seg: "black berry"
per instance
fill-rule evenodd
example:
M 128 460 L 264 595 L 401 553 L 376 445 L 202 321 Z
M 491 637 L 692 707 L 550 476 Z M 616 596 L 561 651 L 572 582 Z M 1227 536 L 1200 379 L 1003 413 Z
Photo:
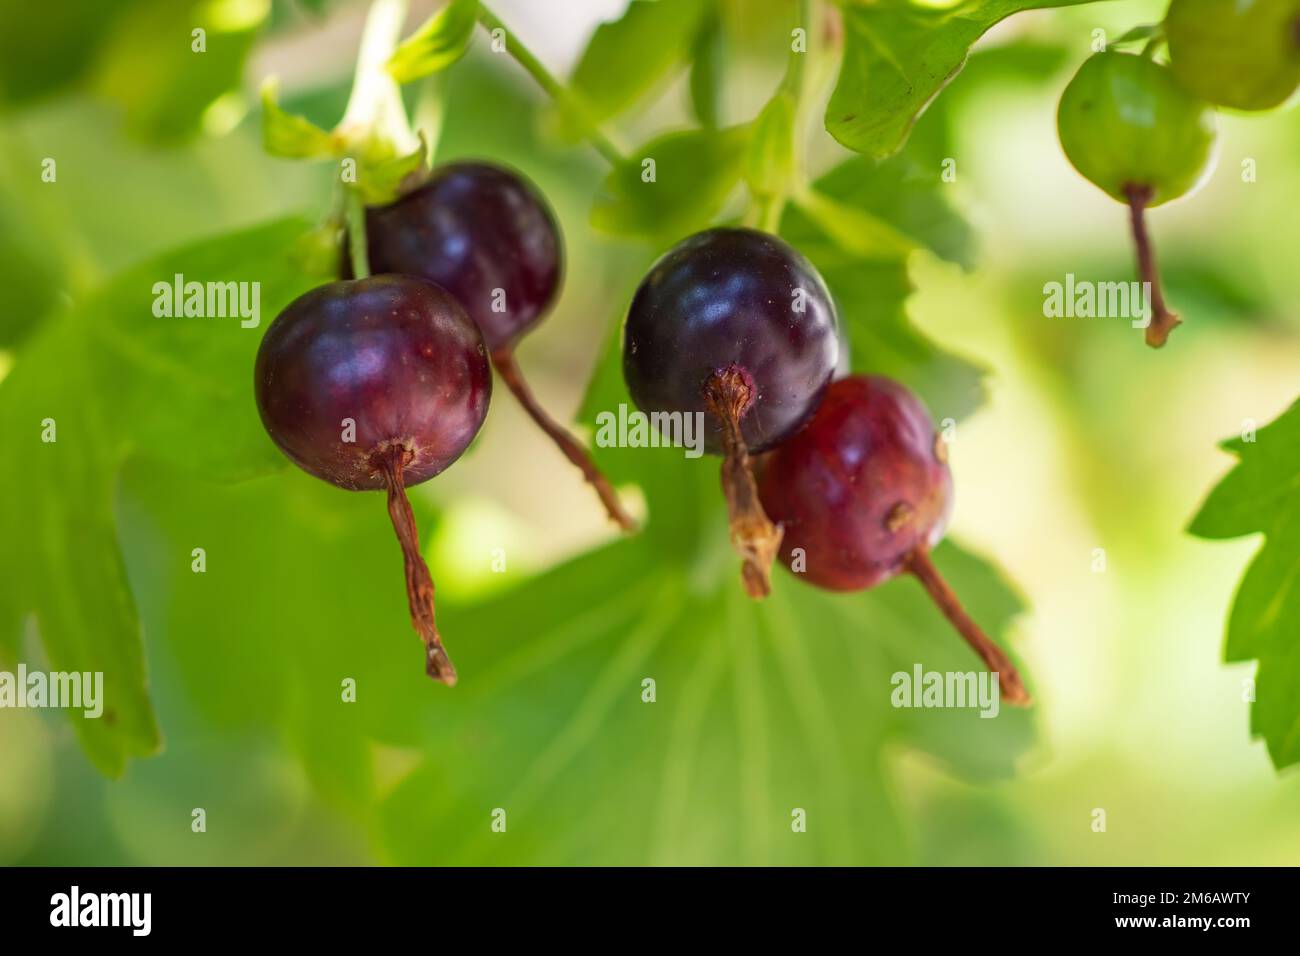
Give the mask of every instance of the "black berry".
M 255 367 L 255 394 L 262 420 L 270 437 L 293 462 L 317 477 L 348 490 L 387 489 L 390 515 L 403 550 L 412 622 L 427 647 L 427 669 L 431 676 L 452 685 L 456 673 L 442 646 L 434 621 L 432 580 L 420 554 L 415 524 L 404 488 L 436 476 L 458 458 L 478 432 L 488 409 L 491 385 L 487 354 L 480 332 L 453 296 L 430 282 L 410 276 L 378 275 L 358 280 L 334 282 L 308 292 L 287 306 L 270 325 L 260 346 Z
M 539 406 L 513 357 L 517 341 L 546 315 L 558 297 L 563 271 L 563 245 L 555 218 L 537 189 L 515 172 L 485 163 L 459 162 L 437 167 L 426 182 L 388 206 L 368 208 L 366 215 L 369 262 L 374 271 L 416 275 L 436 282 L 458 299 L 482 332 L 495 368 L 526 410 L 595 488 L 610 516 L 628 531 L 636 526 L 582 445 Z
M 768 594 L 770 565 L 779 546 L 780 532 L 763 513 L 748 466 L 748 454 L 774 446 L 795 431 L 809 416 L 834 373 L 838 352 L 835 310 L 823 281 L 809 262 L 779 238 L 753 229 L 713 229 L 685 239 L 659 260 L 642 281 L 629 310 L 624 337 L 624 374 L 632 398 L 643 411 L 706 415 L 706 450 L 724 455 L 723 482 L 731 518 L 733 543 L 744 560 L 743 573 L 747 589 L 753 597 Z

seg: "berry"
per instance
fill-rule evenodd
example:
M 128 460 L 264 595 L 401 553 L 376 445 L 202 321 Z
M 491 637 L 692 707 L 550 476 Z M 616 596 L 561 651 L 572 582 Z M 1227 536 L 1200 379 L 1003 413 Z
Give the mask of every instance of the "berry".
M 1211 170 L 1216 136 L 1213 109 L 1184 91 L 1168 68 L 1142 55 L 1108 52 L 1094 55 L 1083 64 L 1062 95 L 1057 116 L 1060 141 L 1068 159 L 1081 174 L 1111 196 L 1129 206 L 1141 280 L 1150 283 L 1153 315 L 1145 336 L 1149 345 L 1159 347 L 1179 320 L 1164 304 L 1153 250 L 1145 228 L 1145 210 L 1184 195 L 1196 187 Z
M 921 401 L 899 383 L 880 377 L 853 376 L 831 384 L 810 422 L 765 458 L 759 480 L 760 497 L 768 515 L 783 526 L 782 561 L 814 585 L 833 591 L 868 590 L 906 571 L 916 576 L 947 617 L 999 678 L 1004 697 L 1011 703 L 1028 703 L 1028 696 L 1013 664 L 969 617 L 928 556 L 944 534 L 952 507 L 952 484 L 945 447 Z
M 1172 70 L 1181 84 L 1191 93 L 1213 104 L 1244 110 L 1267 110 L 1287 100 L 1300 84 L 1300 3 L 1295 0 L 1172 0 L 1164 24 Z
M 780 532 L 763 513 L 748 466 L 748 454 L 770 448 L 790 435 L 808 418 L 831 378 L 839 355 L 835 313 L 829 293 L 813 265 L 780 239 L 755 230 L 726 228 L 706 231 L 685 239 L 662 257 L 643 279 L 630 306 L 624 336 L 624 376 L 632 398 L 642 411 L 706 415 L 705 450 L 724 454 L 723 485 L 728 502 L 733 544 L 744 560 L 743 573 L 747 590 L 753 597 L 768 594 L 770 567 L 779 546 Z
M 433 613 L 433 585 L 419 550 L 415 522 L 404 489 L 437 475 L 458 458 L 478 432 L 488 408 L 492 380 L 481 334 L 452 295 L 432 283 L 410 276 L 380 275 L 358 280 L 333 282 L 309 291 L 288 305 L 271 323 L 259 347 L 255 369 L 255 395 L 263 423 L 272 440 L 295 464 L 314 476 L 348 490 L 387 489 L 390 514 L 404 553 L 408 594 L 413 624 L 425 643 L 428 673 L 450 685 L 456 674 L 438 636 Z
M 525 409 L 594 487 L 611 517 L 627 531 L 636 526 L 582 445 L 542 409 L 530 391 L 513 356 L 517 341 L 546 315 L 558 297 L 563 271 L 563 247 L 556 221 L 541 194 L 518 173 L 484 163 L 460 162 L 439 166 L 424 183 L 388 206 L 368 208 L 366 212 L 368 258 L 372 270 L 418 276 L 435 282 L 456 297 L 483 333 L 494 367 Z

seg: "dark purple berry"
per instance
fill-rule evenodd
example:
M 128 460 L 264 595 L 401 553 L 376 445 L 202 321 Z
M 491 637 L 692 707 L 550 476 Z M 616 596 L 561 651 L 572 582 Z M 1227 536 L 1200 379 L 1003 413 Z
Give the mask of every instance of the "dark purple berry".
M 482 335 L 457 301 L 439 286 L 411 276 L 378 275 L 358 280 L 334 282 L 309 291 L 288 305 L 270 325 L 259 347 L 255 370 L 255 395 L 262 420 L 270 437 L 295 464 L 325 481 L 349 490 L 387 489 L 390 514 L 403 549 L 412 622 L 426 645 L 429 674 L 451 685 L 456 674 L 440 642 L 433 617 L 433 585 L 420 553 L 414 520 L 404 489 L 441 473 L 468 447 L 486 417 L 492 381 Z
M 540 193 L 517 173 L 486 163 L 456 162 L 438 167 L 424 184 L 387 206 L 366 209 L 368 258 L 372 271 L 402 273 L 424 277 L 444 287 L 458 299 L 481 330 L 490 352 L 510 347 L 551 309 L 558 295 L 562 277 L 563 247 L 555 218 Z
M 915 574 L 950 621 L 999 677 L 1003 695 L 1011 703 L 1028 703 L 1028 695 L 1013 664 L 969 617 L 928 556 L 943 536 L 951 510 L 953 488 L 944 444 L 921 401 L 901 384 L 882 377 L 854 376 L 832 383 L 810 422 L 765 458 L 759 480 L 760 499 L 769 517 L 783 526 L 782 561 L 811 583 L 828 590 L 851 591 L 869 589 L 904 572 Z
M 810 262 L 777 237 L 750 229 L 727 228 L 704 231 L 679 243 L 655 264 L 639 286 L 629 310 L 624 337 L 624 375 L 632 398 L 643 411 L 706 415 L 705 449 L 724 455 L 723 482 L 731 518 L 733 543 L 744 559 L 745 584 L 752 597 L 768 594 L 770 568 L 781 534 L 762 513 L 748 467 L 748 454 L 770 448 L 792 434 L 810 415 L 834 372 L 838 354 L 835 308 L 823 282 Z
M 366 215 L 369 264 L 374 271 L 416 275 L 438 283 L 458 299 L 483 333 L 494 366 L 523 407 L 594 486 L 610 516 L 628 531 L 636 526 L 582 445 L 540 407 L 525 381 L 512 353 L 519 339 L 548 313 L 558 296 L 563 270 L 563 246 L 555 218 L 537 189 L 517 173 L 487 163 L 457 162 L 437 167 L 426 182 L 388 206 L 368 208 Z

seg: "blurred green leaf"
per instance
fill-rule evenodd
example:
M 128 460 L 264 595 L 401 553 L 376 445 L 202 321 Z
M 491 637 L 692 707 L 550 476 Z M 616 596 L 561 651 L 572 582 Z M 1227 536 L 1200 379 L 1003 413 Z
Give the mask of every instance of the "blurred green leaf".
M 243 283 L 265 314 L 258 315 L 259 326 L 308 285 L 289 263 L 285 252 L 307 225 L 293 220 L 203 243 L 129 270 L 91 298 L 45 324 L 19 356 L 13 370 L 0 387 L 0 434 L 9 453 L 0 462 L 0 523 L 6 541 L 24 543 L 0 553 L 0 624 L 6 656 L 17 657 L 22 619 L 33 613 L 51 670 L 104 672 L 107 703 L 102 720 L 70 715 L 89 757 L 105 774 L 121 774 L 127 758 L 154 752 L 159 736 L 149 699 L 137 618 L 117 544 L 113 492 L 121 463 L 133 453 L 213 478 L 239 478 L 281 466 L 279 458 L 263 431 L 252 400 L 251 371 L 261 328 L 241 328 L 241 318 L 159 317 L 154 310 L 160 286 L 172 286 L 178 275 L 195 282 Z M 42 441 L 51 427 L 56 441 Z M 188 566 L 188 552 L 174 558 Z
M 332 133 L 321 128 L 303 117 L 287 113 L 278 104 L 279 81 L 276 77 L 268 77 L 262 84 L 261 92 L 263 145 L 269 155 L 285 158 L 308 159 L 332 157 L 338 152 L 342 145 Z
M 782 86 L 765 106 L 755 121 L 745 161 L 745 180 L 756 197 L 769 197 L 783 192 L 791 182 L 795 156 L 794 129 L 797 103 L 794 95 Z
M 910 178 L 904 171 L 914 167 L 907 151 L 878 165 L 856 156 L 828 172 L 814 184 L 816 207 L 810 210 L 807 202 L 786 211 L 781 234 L 814 262 L 831 291 L 849 347 L 851 367 L 856 372 L 882 374 L 901 380 L 926 398 L 937 419 L 962 419 L 984 400 L 983 369 L 940 348 L 912 325 L 905 306 L 913 290 L 908 263 L 917 245 L 943 257 L 965 263 L 972 259 L 970 227 L 947 201 L 938 173 Z
M 182 141 L 200 131 L 206 111 L 221 97 L 238 89 L 246 57 L 270 10 L 269 0 L 156 0 L 127 6 L 127 12 L 116 21 L 105 41 L 96 72 L 96 88 L 122 107 L 127 128 L 133 135 L 150 142 L 168 144 Z
M 718 212 L 740 179 L 751 127 L 739 126 L 723 130 L 698 129 L 662 135 L 634 151 L 628 160 L 613 169 L 603 183 L 603 193 L 592 208 L 591 221 L 594 227 L 613 234 L 677 238 L 701 228 Z
M 707 0 L 631 0 L 622 17 L 615 21 L 602 23 L 595 31 L 573 73 L 570 84 L 572 90 L 582 104 L 585 117 L 591 122 L 600 123 L 622 112 L 684 62 L 709 5 Z M 580 135 L 577 130 L 568 130 L 570 137 Z
M 1258 659 L 1259 663 L 1251 721 L 1251 735 L 1264 738 L 1276 769 L 1300 763 L 1300 638 L 1295 621 L 1300 620 L 1300 401 L 1272 423 L 1260 429 L 1251 441 L 1234 438 L 1223 445 L 1240 461 L 1212 491 L 1189 527 L 1191 534 L 1218 540 L 1263 532 L 1266 541 L 1248 568 L 1238 591 L 1228 620 L 1225 660 L 1234 662 Z
M 704 18 L 692 46 L 689 86 L 693 112 L 700 125 L 709 128 L 717 128 L 721 122 L 722 99 L 725 87 L 726 47 L 726 36 L 719 13 L 711 8 Z
M 964 0 L 939 8 L 918 7 L 907 0 L 882 0 L 871 4 L 841 0 L 845 34 L 843 60 L 838 81 L 826 110 L 826 128 L 842 145 L 876 159 L 886 157 L 901 147 L 918 115 L 963 66 L 971 47 L 992 25 L 1022 10 L 1068 6 L 1092 0 Z
M 432 16 L 413 34 L 401 43 L 388 62 L 388 71 L 398 83 L 406 83 L 442 71 L 457 62 L 466 52 L 472 39 L 480 8 L 479 0 L 452 0 Z
M 128 12 L 130 4 L 105 2 L 101 0 L 64 0 L 51 4 L 32 3 L 28 0 L 0 0 L 0 103 L 7 105 L 21 104 L 58 91 L 79 80 L 92 68 L 104 37 L 113 21 Z

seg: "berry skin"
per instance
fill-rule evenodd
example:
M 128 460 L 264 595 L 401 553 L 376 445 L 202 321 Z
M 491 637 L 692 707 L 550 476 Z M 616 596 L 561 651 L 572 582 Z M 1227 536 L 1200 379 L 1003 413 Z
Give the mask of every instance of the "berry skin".
M 753 392 L 740 426 L 748 450 L 759 452 L 785 439 L 809 416 L 832 375 L 838 355 L 835 308 L 822 279 L 808 261 L 779 238 L 756 230 L 723 228 L 701 232 L 681 242 L 660 259 L 641 282 L 629 310 L 624 337 L 624 374 L 632 398 L 643 411 L 709 412 L 704 385 L 716 373 L 735 366 Z M 722 447 L 722 424 L 714 420 L 706 432 L 706 450 L 716 455 Z
M 1114 52 L 1094 54 L 1081 67 L 1062 94 L 1058 112 L 1058 133 L 1067 158 L 1083 176 L 1118 201 L 1128 203 L 1130 190 L 1136 186 L 1151 191 L 1145 206 L 1156 206 L 1186 194 L 1199 184 L 1211 168 L 1216 135 L 1213 109 L 1184 91 L 1168 68 L 1143 56 Z
M 366 209 L 367 241 L 371 270 L 421 276 L 442 286 L 458 299 L 481 330 L 490 352 L 509 347 L 544 317 L 557 299 L 562 277 L 563 246 L 555 218 L 537 190 L 516 173 L 490 164 L 463 162 L 439 166 L 427 182 L 390 205 Z
M 1192 94 L 1217 105 L 1244 110 L 1267 110 L 1282 104 L 1300 85 L 1300 3 L 1295 0 L 1172 0 L 1164 24 L 1172 70 L 1181 84 Z
M 426 645 L 428 673 L 451 685 L 456 675 L 434 625 L 432 580 L 420 554 L 414 520 L 404 489 L 436 475 L 457 459 L 475 437 L 487 413 L 492 378 L 482 336 L 456 300 L 439 286 L 411 276 L 380 275 L 358 280 L 333 282 L 308 292 L 289 304 L 272 322 L 260 344 L 255 367 L 255 396 L 264 426 L 275 444 L 302 470 L 349 491 L 387 489 L 390 515 L 403 550 L 413 625 Z
M 767 515 L 784 526 L 782 561 L 815 586 L 838 592 L 870 589 L 906 571 L 916 576 L 950 621 L 1000 679 L 1003 697 L 1012 703 L 1028 703 L 1028 695 L 1013 664 L 968 616 L 928 556 L 941 539 L 951 514 L 953 489 L 945 448 L 923 404 L 901 384 L 882 377 L 854 376 L 833 382 L 813 417 L 800 431 L 765 457 L 759 479 L 760 496 Z
M 1140 279 L 1150 287 L 1151 317 L 1146 329 L 1147 345 L 1161 347 L 1181 320 L 1165 306 L 1153 247 L 1145 224 L 1145 210 L 1185 195 L 1207 177 L 1213 166 L 1216 137 L 1213 108 L 1184 91 L 1168 68 L 1144 56 L 1106 51 L 1087 59 L 1062 94 L 1057 115 L 1059 138 L 1067 158 L 1083 176 L 1129 208 Z
M 368 260 L 373 271 L 415 275 L 439 284 L 459 300 L 483 334 L 494 367 L 527 412 L 592 484 L 610 516 L 626 531 L 635 530 L 635 523 L 581 444 L 543 409 L 532 394 L 513 355 L 517 341 L 550 311 L 558 297 L 563 273 L 563 242 L 554 216 L 538 190 L 518 173 L 485 162 L 458 162 L 439 166 L 422 185 L 387 206 L 366 209 Z M 349 274 L 350 264 L 344 261 L 343 272 Z
M 809 424 L 765 459 L 759 482 L 763 505 L 771 518 L 785 525 L 782 559 L 789 566 L 794 549 L 801 549 L 807 563 L 802 575 L 821 588 L 839 591 L 867 590 L 897 575 L 915 548 L 933 548 L 944 535 L 952 505 L 952 478 L 927 410 L 904 386 L 885 378 L 854 376 L 833 383 Z
M 294 463 L 316 477 L 351 491 L 385 488 L 384 476 L 375 466 L 375 456 L 398 444 L 412 455 L 404 465 L 405 485 L 419 484 L 444 470 L 466 449 L 484 421 L 492 388 L 483 338 L 457 302 L 442 289 L 412 277 L 380 275 L 361 280 L 335 282 L 314 289 L 295 300 L 271 323 L 259 348 L 255 372 L 257 404 L 269 436 Z M 355 420 L 355 441 L 344 442 L 344 419 Z
M 764 515 L 749 466 L 749 452 L 770 448 L 794 432 L 810 415 L 834 373 L 838 353 L 835 308 L 823 282 L 811 264 L 779 238 L 756 230 L 727 228 L 704 231 L 679 243 L 655 264 L 640 285 L 629 308 L 624 337 L 624 375 L 630 394 L 642 412 L 706 415 L 705 449 L 723 455 L 722 484 L 727 500 L 733 546 L 742 557 L 742 578 L 751 597 L 763 597 L 770 591 L 770 567 L 780 543 L 781 531 Z

